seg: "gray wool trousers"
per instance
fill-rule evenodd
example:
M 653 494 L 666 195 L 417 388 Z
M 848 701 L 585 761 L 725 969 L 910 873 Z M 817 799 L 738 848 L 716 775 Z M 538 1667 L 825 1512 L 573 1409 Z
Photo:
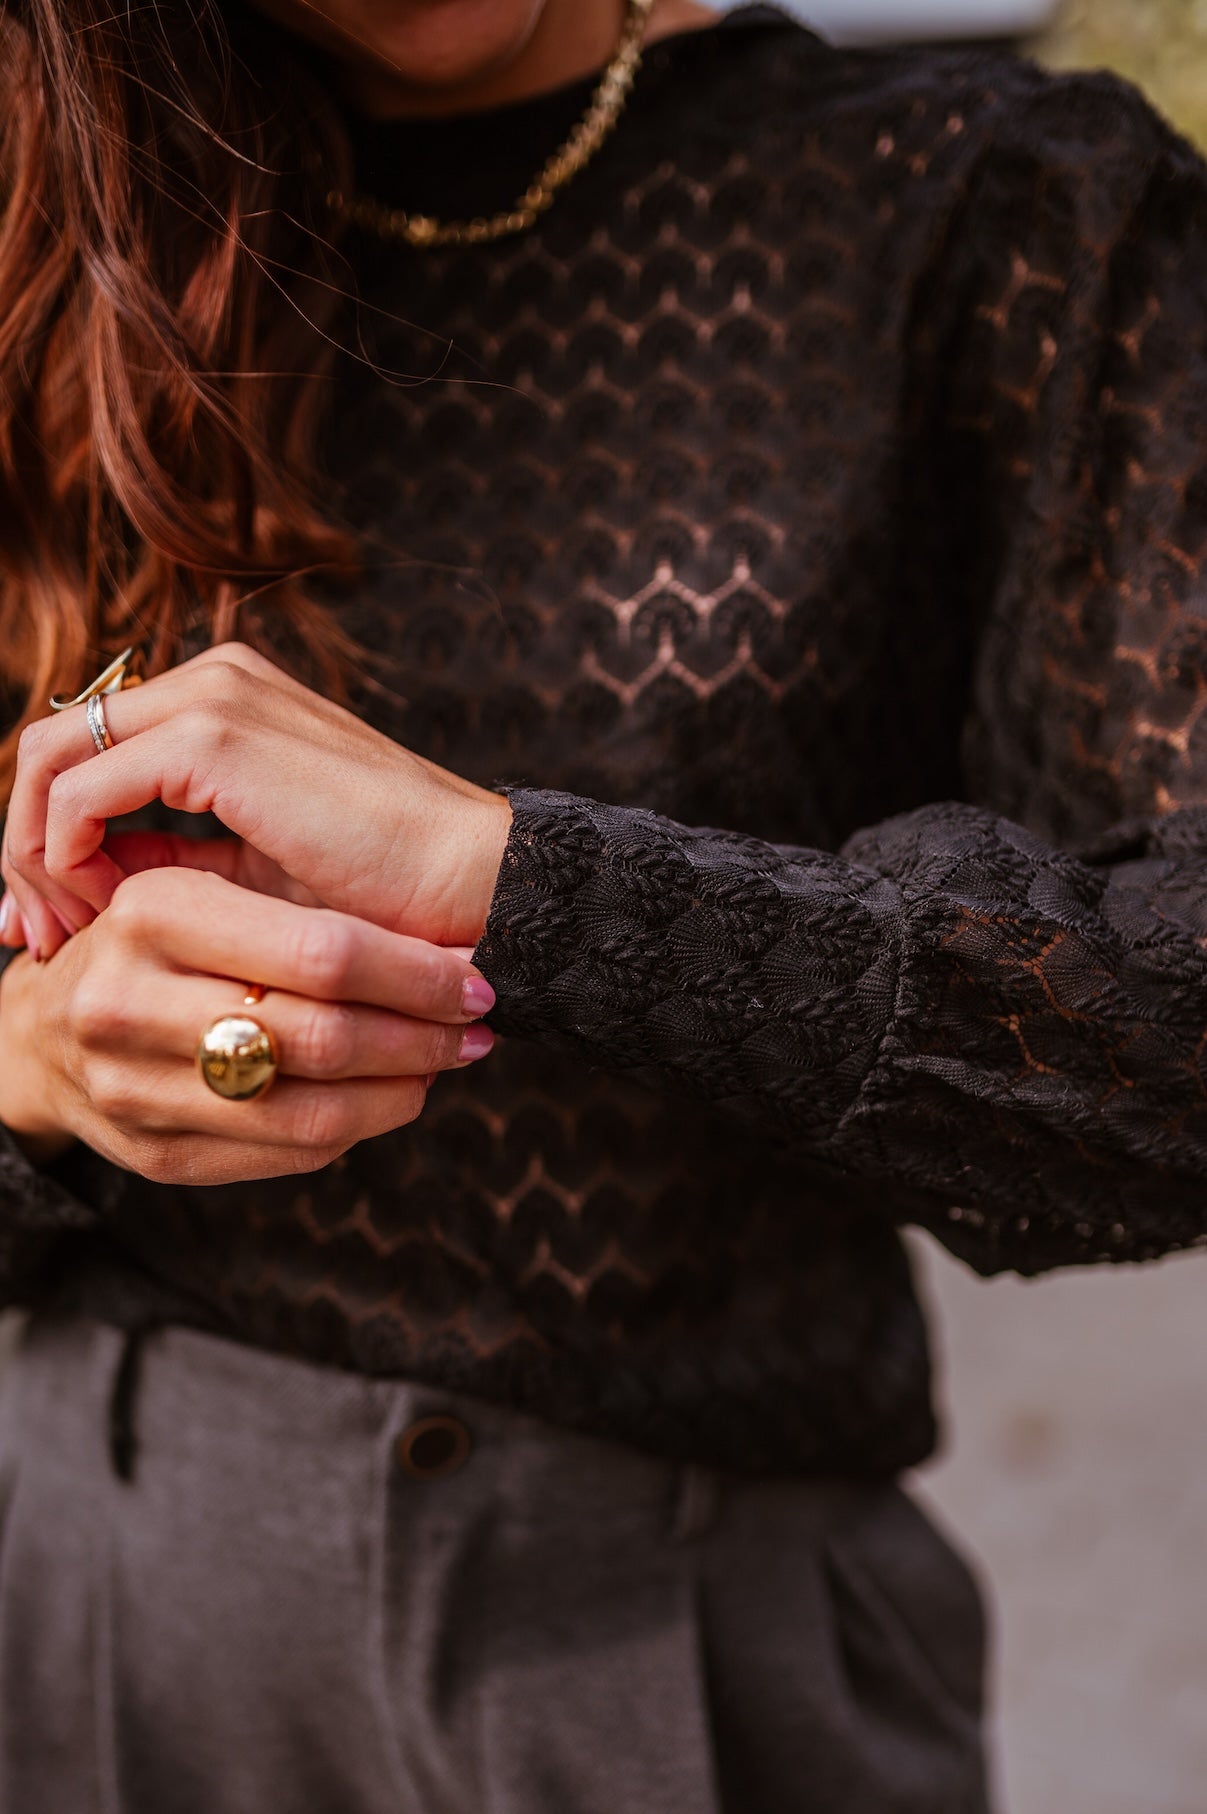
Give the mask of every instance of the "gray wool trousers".
M 751 1480 L 661 1459 L 418 1383 L 364 1379 L 175 1328 L 149 1334 L 136 1357 L 116 1331 L 79 1318 L 34 1318 L 0 1392 L 0 1809 L 3 1814 L 985 1814 L 981 1735 L 982 1607 L 970 1570 L 896 1485 Z

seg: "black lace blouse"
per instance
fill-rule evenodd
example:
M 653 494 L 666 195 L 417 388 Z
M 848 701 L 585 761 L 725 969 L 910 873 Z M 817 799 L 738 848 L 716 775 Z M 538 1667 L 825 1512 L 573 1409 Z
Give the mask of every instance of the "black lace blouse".
M 1207 1236 L 1207 234 L 1207 169 L 1126 84 L 1104 74 L 1054 76 L 996 54 L 838 52 L 767 8 L 653 49 L 616 135 L 533 233 L 480 249 L 416 252 L 351 240 L 377 372 L 348 358 L 332 400 L 324 457 L 351 521 L 403 556 L 378 563 L 346 610 L 378 666 L 362 710 L 408 746 L 510 797 L 515 819 L 477 962 L 498 992 L 492 1057 L 436 1082 L 421 1120 L 308 1178 L 198 1190 L 146 1184 L 79 1148 L 44 1175 L 8 1146 L 0 1160 L 0 1269 L 7 1300 L 71 1305 L 125 1324 L 159 1315 L 335 1365 L 456 1387 L 658 1450 L 751 1470 L 888 1474 L 925 1456 L 934 1439 L 925 1338 L 897 1228 L 920 1223 L 982 1272 L 1149 1258 Z M 466 120 L 354 126 L 362 185 L 389 201 L 451 214 L 504 206 L 582 109 L 589 83 Z

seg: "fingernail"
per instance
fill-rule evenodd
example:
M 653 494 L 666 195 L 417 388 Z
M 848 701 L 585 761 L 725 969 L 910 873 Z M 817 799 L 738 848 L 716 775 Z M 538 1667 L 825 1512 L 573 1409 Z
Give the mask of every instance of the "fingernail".
M 41 962 L 41 954 L 40 947 L 34 936 L 30 922 L 25 915 L 21 913 L 20 918 L 27 949 L 35 961 Z
M 496 996 L 494 991 L 484 978 L 476 974 L 467 978 L 463 985 L 463 1011 L 469 1014 L 476 1015 L 487 1013 L 495 1004 Z
M 64 931 L 68 938 L 74 937 L 77 929 L 56 909 L 47 902 L 50 911 Z
M 431 1088 L 439 1072 L 434 1071 L 426 1075 L 425 1084 L 427 1090 Z
M 494 1042 L 494 1035 L 491 1029 L 480 1024 L 474 1024 L 466 1029 L 461 1041 L 458 1055 L 460 1060 L 467 1061 L 479 1058 L 489 1052 Z
M 14 904 L 12 895 L 6 892 L 0 903 L 0 944 L 6 941 L 12 921 Z

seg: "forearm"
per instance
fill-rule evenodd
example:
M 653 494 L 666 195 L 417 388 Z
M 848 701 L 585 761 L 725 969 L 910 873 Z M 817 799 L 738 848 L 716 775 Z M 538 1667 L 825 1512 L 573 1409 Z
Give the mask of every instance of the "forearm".
M 741 834 L 681 826 L 650 812 L 513 789 L 514 831 L 476 962 L 500 995 L 494 1023 L 672 1092 L 711 1101 L 768 1137 L 852 1175 L 886 1183 L 885 1210 L 928 1222 L 983 1271 L 1146 1256 L 1199 1239 L 1207 1227 L 1207 1133 L 1202 1122 L 1196 1050 L 1207 1015 L 1207 964 L 1193 902 L 1207 896 L 1207 815 L 1179 814 L 1143 862 L 1090 866 L 981 808 L 945 801 L 869 828 L 837 853 L 775 846 Z

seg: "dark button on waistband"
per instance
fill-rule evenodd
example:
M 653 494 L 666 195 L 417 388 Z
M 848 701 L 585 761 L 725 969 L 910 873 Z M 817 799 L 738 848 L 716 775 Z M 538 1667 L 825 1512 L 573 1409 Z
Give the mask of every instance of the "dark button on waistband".
M 399 1463 L 405 1471 L 418 1478 L 429 1479 L 454 1473 L 467 1458 L 471 1446 L 468 1428 L 457 1418 L 449 1415 L 437 1414 L 418 1419 L 398 1438 L 397 1451 Z

